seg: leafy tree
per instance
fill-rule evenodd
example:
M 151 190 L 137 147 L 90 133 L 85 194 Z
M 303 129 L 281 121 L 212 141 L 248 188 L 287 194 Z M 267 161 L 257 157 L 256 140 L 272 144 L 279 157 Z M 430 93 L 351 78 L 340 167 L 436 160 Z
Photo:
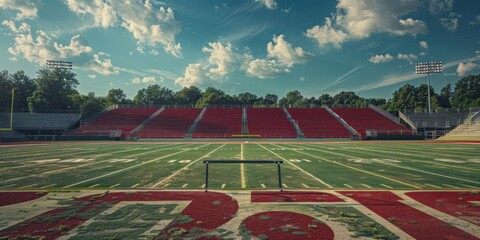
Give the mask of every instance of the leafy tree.
M 409 84 L 405 84 L 404 86 L 394 92 L 392 97 L 389 101 L 386 106 L 386 110 L 392 113 L 393 113 L 406 109 L 414 109 L 416 106 L 416 89 L 413 85 Z
M 385 98 L 370 98 L 365 101 L 369 104 L 371 104 L 377 106 L 382 106 L 386 104 L 387 102 Z
M 150 85 L 146 88 L 140 89 L 137 93 L 137 94 L 134 98 L 134 102 L 137 104 L 172 104 L 174 99 L 174 96 L 173 91 L 165 87 L 162 87 L 157 84 L 153 85 Z
M 14 104 L 16 108 L 28 108 L 28 97 L 30 97 L 33 93 L 35 89 L 35 82 L 28 76 L 23 72 L 25 71 L 18 71 L 11 76 L 12 80 L 12 85 L 15 89 L 15 95 Z
M 12 88 L 11 77 L 7 70 L 3 70 L 5 71 L 0 72 L 0 108 L 3 108 L 10 109 L 11 105 L 11 90 Z
M 443 108 L 451 108 L 451 103 L 453 95 L 451 85 L 450 83 L 441 89 L 440 94 L 438 97 L 438 105 Z
M 197 107 L 204 107 L 210 104 L 230 104 L 233 102 L 233 98 L 230 96 L 226 95 L 224 91 L 212 87 L 208 87 L 205 91 L 202 97 L 197 101 L 196 106 Z
M 286 97 L 280 99 L 279 104 L 283 106 L 284 105 L 288 105 L 286 104 L 292 105 L 296 103 L 299 104 L 298 100 L 302 101 L 303 99 L 303 97 L 300 92 L 301 91 L 295 90 L 287 93 Z
M 78 93 L 77 93 L 70 95 L 71 100 L 73 105 L 76 109 L 80 109 L 82 116 L 83 119 L 86 119 L 103 110 L 103 106 L 105 105 L 106 99 L 101 97 L 97 97 L 93 92 L 90 92 L 86 95 L 82 95 Z
M 106 102 L 106 106 L 110 106 L 116 104 L 125 104 L 127 99 L 126 100 L 126 95 L 124 91 L 122 89 L 118 88 L 116 89 L 110 89 L 106 97 L 105 96 Z
M 418 109 L 424 109 L 428 108 L 428 93 L 427 88 L 428 90 L 428 85 L 424 84 L 422 84 L 415 89 L 416 94 L 416 101 L 415 108 Z M 431 100 L 431 105 L 432 109 L 440 107 L 438 106 L 438 102 L 435 103 L 437 104 L 433 104 L 433 100 L 432 100 L 436 95 L 432 86 L 430 86 L 430 95 L 432 99 Z
M 355 94 L 356 93 L 350 91 L 348 92 L 342 91 L 334 96 L 333 99 L 334 100 L 334 104 L 356 104 L 356 101 L 360 99 L 360 97 Z
M 243 104 L 254 104 L 257 100 L 257 96 L 251 93 L 247 92 L 243 93 L 240 93 L 238 96 L 238 101 Z
M 36 85 L 36 88 L 33 92 L 32 96 L 28 98 L 28 104 L 30 111 L 34 111 L 38 109 L 67 109 L 71 107 L 70 95 L 76 93 L 76 87 L 79 83 L 76 78 L 76 74 L 69 70 L 63 69 L 56 69 L 52 70 L 48 69 L 43 69 L 38 72 L 39 76 L 35 81 Z
M 200 89 L 199 88 L 195 86 L 188 87 L 190 88 L 185 87 L 181 90 L 175 94 L 175 103 L 180 104 L 189 104 L 193 105 L 202 97 L 202 93 Z
M 334 102 L 333 98 L 328 94 L 321 94 L 323 95 L 319 96 L 318 100 L 321 105 L 332 105 Z
M 264 100 L 265 104 L 273 105 L 273 104 L 277 103 L 278 99 L 278 96 L 274 94 L 266 94 L 266 97 L 265 95 Z
M 452 100 L 452 105 L 455 107 L 464 109 L 469 107 L 473 107 L 480 106 L 480 75 L 471 75 L 462 78 L 456 83 L 454 93 Z

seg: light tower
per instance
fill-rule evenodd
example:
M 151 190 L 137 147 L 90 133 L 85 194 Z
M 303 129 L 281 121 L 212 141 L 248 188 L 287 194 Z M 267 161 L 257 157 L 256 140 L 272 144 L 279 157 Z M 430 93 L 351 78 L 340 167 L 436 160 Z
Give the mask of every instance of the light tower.
M 429 75 L 432 73 L 439 73 L 443 72 L 443 66 L 442 62 L 426 62 L 422 63 L 416 63 L 415 66 L 415 70 L 416 74 L 427 74 L 428 92 L 428 112 L 431 113 L 431 105 L 430 86 L 430 79 Z
M 47 68 L 52 69 L 72 69 L 73 65 L 73 62 L 66 61 L 48 60 L 47 61 Z

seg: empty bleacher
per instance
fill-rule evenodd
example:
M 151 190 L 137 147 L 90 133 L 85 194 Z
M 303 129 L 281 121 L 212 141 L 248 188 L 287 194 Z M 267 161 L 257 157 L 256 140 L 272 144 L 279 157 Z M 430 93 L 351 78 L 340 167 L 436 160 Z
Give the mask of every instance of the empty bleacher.
M 202 109 L 194 108 L 167 108 L 154 119 L 138 132 L 138 137 L 143 138 L 183 138 L 190 127 L 195 121 L 197 117 L 200 113 Z
M 412 131 L 404 126 L 396 123 L 393 121 L 380 114 L 374 110 L 369 108 L 333 108 L 332 110 L 336 113 L 352 127 L 363 137 L 366 136 L 366 130 L 375 130 L 378 135 L 411 135 Z
M 248 135 L 260 135 L 261 138 L 296 138 L 296 132 L 294 128 L 290 122 L 281 108 L 247 108 L 248 128 Z
M 292 117 L 297 123 L 303 132 L 306 138 L 350 138 L 351 136 L 350 132 L 331 115 L 326 109 L 322 108 L 289 108 L 288 111 Z
M 242 133 L 242 108 L 208 108 L 205 113 L 192 135 L 193 138 L 229 138 L 233 135 Z
M 430 113 L 426 112 L 410 113 L 403 114 L 419 129 L 450 129 L 460 125 L 464 123 L 469 114 L 468 112 L 454 111 L 448 112 L 436 112 Z
M 62 131 L 67 129 L 80 120 L 81 115 L 77 113 L 40 113 L 18 112 L 13 112 L 13 129 L 22 131 L 33 130 L 55 130 Z M 0 118 L 3 119 L 1 125 L 9 125 L 10 119 L 10 113 L 0 113 Z
M 155 112 L 159 110 L 158 108 L 119 108 L 109 111 L 95 119 L 91 121 L 77 129 L 69 135 L 101 135 L 102 132 L 107 131 L 120 130 L 122 137 L 128 136 L 128 134 L 141 124 L 147 119 Z

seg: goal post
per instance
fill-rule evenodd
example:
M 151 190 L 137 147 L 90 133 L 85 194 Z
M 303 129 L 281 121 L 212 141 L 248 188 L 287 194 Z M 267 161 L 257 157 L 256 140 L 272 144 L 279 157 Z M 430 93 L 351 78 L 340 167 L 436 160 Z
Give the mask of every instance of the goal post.
M 11 130 L 13 130 L 13 119 L 14 103 L 14 88 L 12 88 L 11 93 L 11 102 L 10 113 L 8 127 L 0 126 L 0 131 L 2 130 L 6 131 Z
M 283 191 L 282 180 L 281 168 L 280 167 L 283 162 L 282 160 L 204 160 L 203 162 L 205 165 L 205 192 L 208 192 L 208 184 L 209 168 L 209 164 L 275 164 L 277 165 L 278 173 L 278 177 L 279 187 L 280 191 Z

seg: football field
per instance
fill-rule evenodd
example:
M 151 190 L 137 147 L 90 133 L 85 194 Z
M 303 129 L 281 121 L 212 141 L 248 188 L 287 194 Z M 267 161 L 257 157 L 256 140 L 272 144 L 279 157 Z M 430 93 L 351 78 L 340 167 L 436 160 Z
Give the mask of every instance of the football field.
M 437 190 L 480 189 L 480 144 L 472 144 L 424 142 L 324 142 L 320 143 L 308 142 L 298 143 L 241 142 L 133 143 L 101 142 L 71 142 L 0 146 L 0 190 L 51 190 L 120 189 L 125 190 L 146 189 L 157 190 L 161 189 L 198 190 L 205 188 L 205 167 L 202 160 L 283 160 L 282 171 L 283 189 L 362 190 Z M 209 190 L 278 190 L 277 166 L 273 164 L 211 164 L 209 168 Z

